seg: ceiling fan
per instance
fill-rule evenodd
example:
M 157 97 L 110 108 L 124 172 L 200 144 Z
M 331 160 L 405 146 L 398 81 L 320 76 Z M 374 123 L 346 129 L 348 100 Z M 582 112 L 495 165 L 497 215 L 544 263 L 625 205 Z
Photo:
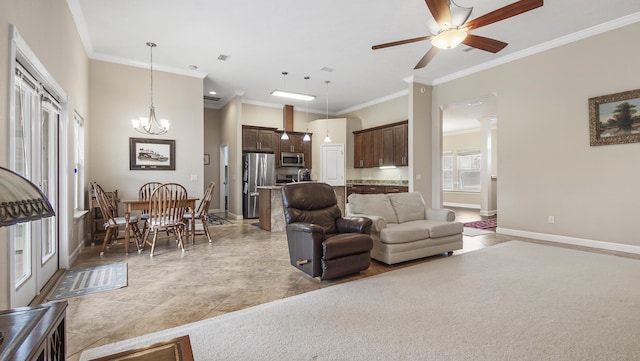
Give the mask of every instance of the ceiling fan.
M 425 67 L 441 49 L 453 48 L 461 43 L 474 48 L 494 53 L 498 52 L 509 44 L 493 39 L 467 33 L 470 31 L 526 12 L 542 6 L 544 0 L 521 0 L 493 11 L 467 22 L 474 7 L 461 7 L 452 0 L 424 0 L 439 28 L 433 35 L 391 42 L 372 46 L 374 50 L 416 42 L 431 39 L 433 47 L 424 55 L 416 65 L 414 69 L 419 69 Z

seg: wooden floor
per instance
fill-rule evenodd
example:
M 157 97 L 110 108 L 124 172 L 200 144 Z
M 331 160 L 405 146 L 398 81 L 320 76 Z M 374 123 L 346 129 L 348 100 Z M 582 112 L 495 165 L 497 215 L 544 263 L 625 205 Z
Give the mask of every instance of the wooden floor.
M 232 225 L 209 227 L 213 243 L 208 243 L 204 236 L 198 236 L 195 246 L 188 244 L 185 252 L 178 251 L 174 240 L 166 240 L 157 247 L 154 258 L 150 258 L 148 250 L 139 255 L 135 252 L 125 257 L 122 245 L 110 248 L 101 258 L 99 245 L 86 247 L 73 265 L 74 269 L 126 261 L 128 268 L 128 286 L 123 288 L 68 299 L 67 322 L 67 358 L 72 361 L 78 360 L 83 350 L 200 320 L 333 285 L 447 257 L 445 254 L 389 266 L 373 260 L 369 269 L 358 274 L 331 281 L 321 281 L 312 278 L 290 266 L 286 238 L 284 232 L 270 233 L 252 225 L 256 220 L 234 221 Z M 455 251 L 454 256 L 514 239 L 541 243 L 545 242 L 492 233 L 473 237 L 463 236 L 463 249 Z M 458 222 L 481 220 L 477 210 L 455 209 Z

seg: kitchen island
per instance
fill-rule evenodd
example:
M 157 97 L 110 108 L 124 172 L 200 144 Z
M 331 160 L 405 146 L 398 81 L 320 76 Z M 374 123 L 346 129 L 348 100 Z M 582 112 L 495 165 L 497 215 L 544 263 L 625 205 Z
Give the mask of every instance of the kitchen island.
M 286 229 L 286 223 L 284 219 L 284 210 L 282 200 L 281 190 L 282 186 L 275 185 L 277 186 L 257 186 L 259 195 L 259 224 L 262 229 L 272 232 L 284 232 Z M 344 215 L 345 194 L 346 190 L 346 186 L 333 186 L 337 196 L 338 205 L 343 215 Z

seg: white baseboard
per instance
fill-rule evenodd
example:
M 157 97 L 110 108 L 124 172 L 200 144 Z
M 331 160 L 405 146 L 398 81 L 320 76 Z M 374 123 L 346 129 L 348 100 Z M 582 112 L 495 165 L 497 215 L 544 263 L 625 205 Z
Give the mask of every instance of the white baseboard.
M 496 232 L 497 233 L 534 239 L 579 246 L 629 253 L 636 254 L 640 254 L 640 246 L 615 243 L 593 240 L 578 238 L 556 235 L 517 230 L 497 227 Z
M 455 207 L 460 208 L 479 209 L 480 209 L 480 205 L 474 204 L 455 203 L 453 202 L 443 202 L 443 206 Z
M 69 257 L 69 265 L 73 265 L 75 261 L 78 257 L 83 248 L 84 248 L 85 240 L 83 240 L 73 251 Z

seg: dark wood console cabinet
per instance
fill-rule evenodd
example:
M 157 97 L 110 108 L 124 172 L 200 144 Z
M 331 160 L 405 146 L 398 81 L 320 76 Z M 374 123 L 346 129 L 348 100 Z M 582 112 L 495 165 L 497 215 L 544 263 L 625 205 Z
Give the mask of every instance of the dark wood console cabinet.
M 24 307 L 0 312 L 0 329 L 3 333 L 4 339 L 0 345 L 0 360 L 15 361 L 66 361 L 66 337 L 65 322 L 67 301 L 61 301 L 29 307 Z

